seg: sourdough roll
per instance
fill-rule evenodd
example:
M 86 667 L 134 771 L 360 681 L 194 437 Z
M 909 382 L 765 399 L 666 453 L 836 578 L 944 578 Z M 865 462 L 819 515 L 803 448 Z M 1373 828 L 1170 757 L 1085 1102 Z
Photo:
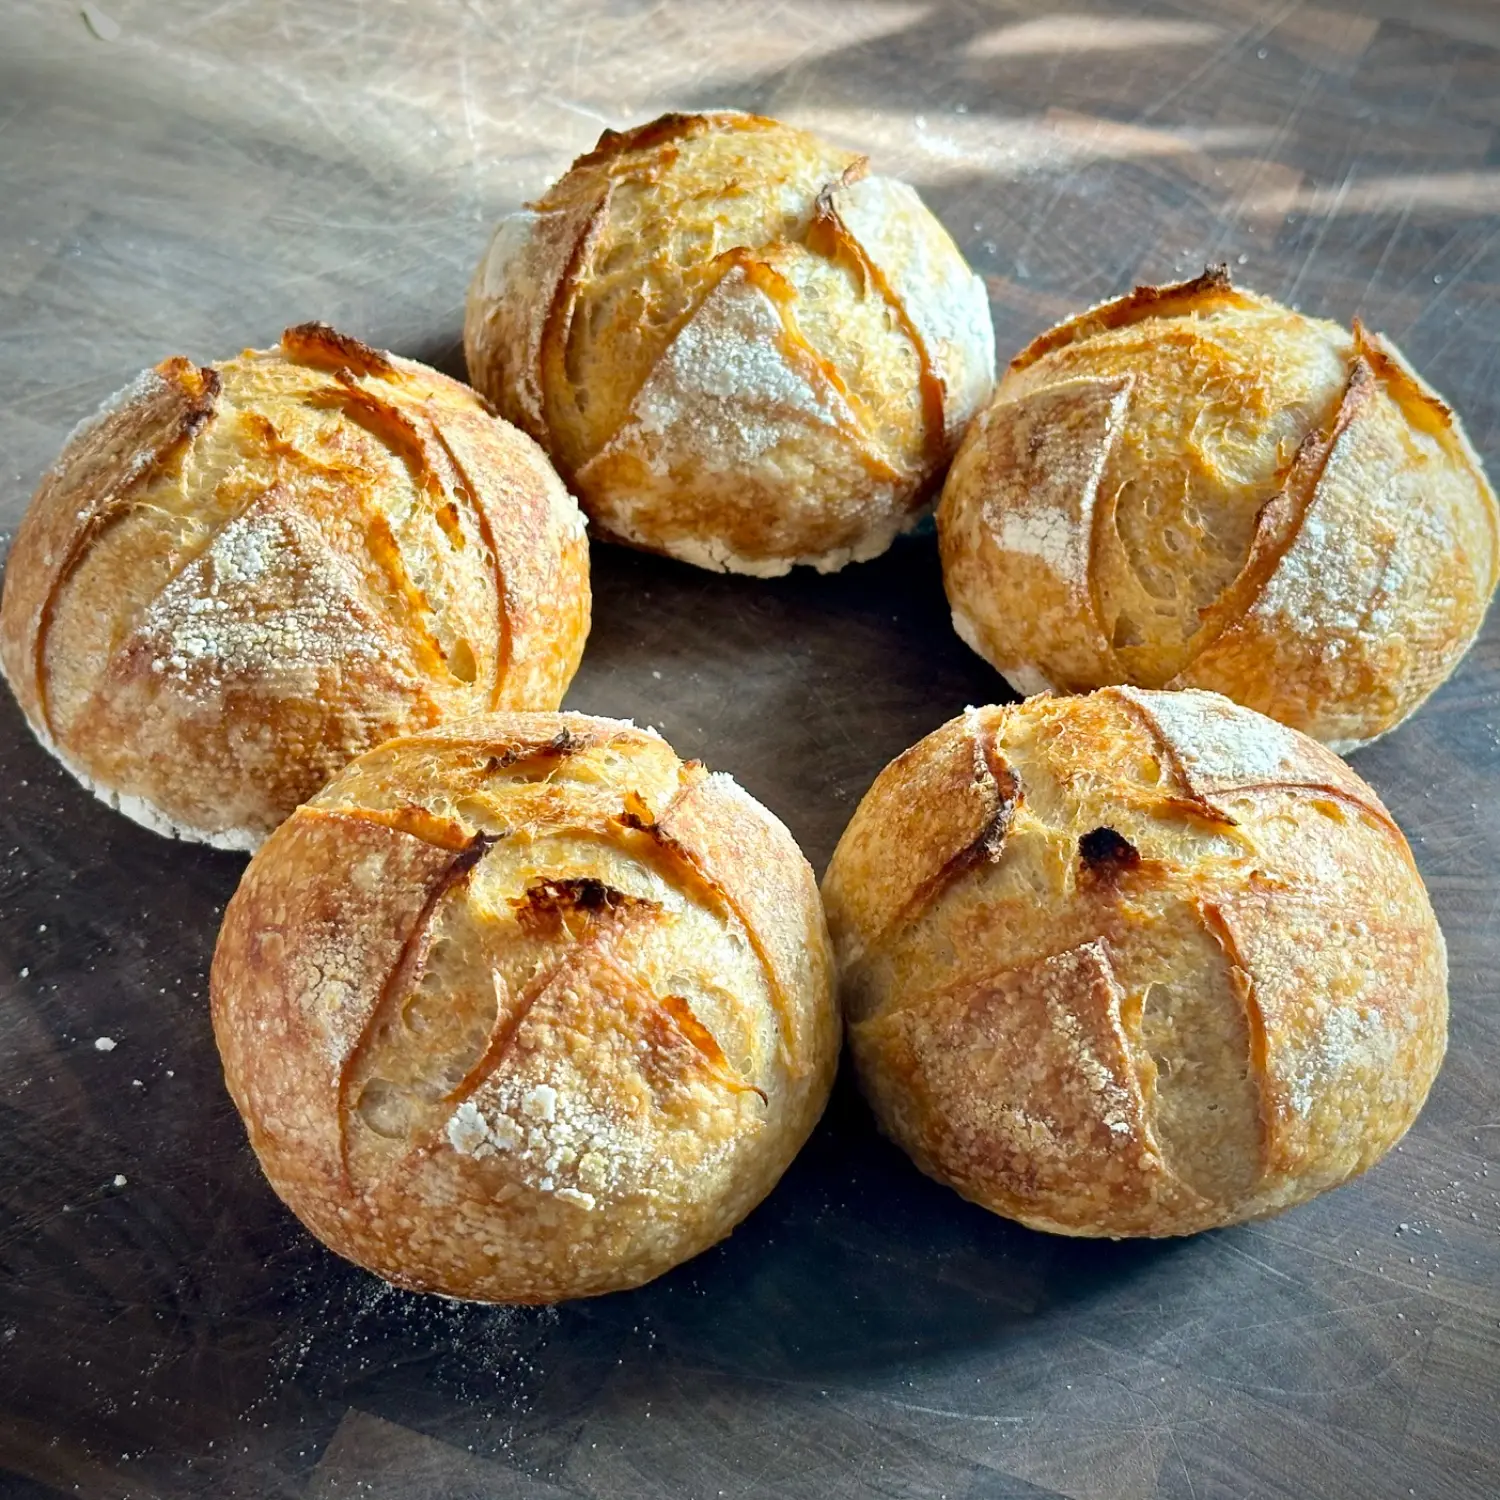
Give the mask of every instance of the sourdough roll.
M 535 205 L 501 220 L 472 280 L 464 329 L 470 378 L 506 415 L 546 447 L 603 535 L 713 569 L 774 576 L 801 562 L 827 572 L 879 554 L 924 508 L 968 421 L 992 389 L 995 350 L 987 294 L 946 232 L 908 185 L 870 172 L 865 158 L 771 119 L 724 111 L 662 118 L 623 133 L 607 131 Z
M 1355 323 L 1352 333 L 1237 288 L 1222 267 L 1183 285 L 1141 289 L 1047 331 L 1011 363 L 990 406 L 975 421 L 949 474 L 937 515 L 945 580 L 957 632 L 1021 691 L 1083 691 L 1109 683 L 1213 689 L 1345 751 L 1394 728 L 1447 677 L 1476 635 L 1500 572 L 1500 519 L 1494 494 L 1457 418 L 1386 340 Z
M 1345 1181 L 1375 1163 L 1414 1122 L 1446 1050 L 1446 962 L 1444 942 L 1406 842 L 1373 791 L 1325 747 L 1214 693 L 1112 687 L 1078 698 L 1036 697 L 1013 707 L 970 709 L 897 758 L 878 777 L 841 838 L 823 885 L 854 1061 L 880 1124 L 925 1171 L 986 1208 L 1039 1229 L 1080 1236 L 1176 1236 L 1278 1212 Z
M 327 1246 L 400 1286 L 481 1301 L 543 1303 L 634 1287 L 722 1239 L 768 1193 L 810 1133 L 828 1097 L 840 1045 L 831 956 L 814 876 L 785 828 L 728 777 L 680 760 L 659 736 L 618 721 L 571 715 L 515 714 L 473 718 L 389 743 L 357 760 L 277 830 L 252 862 L 226 912 L 211 972 L 213 1021 L 228 1085 L 271 1186 Z
M 377 352 L 320 324 L 288 328 L 278 346 L 203 368 L 176 357 L 145 373 L 74 434 L 33 498 L 10 553 L 0 614 L 0 663 L 35 734 L 75 776 L 113 806 L 157 830 L 230 848 L 251 848 L 353 756 L 394 735 L 488 708 L 555 709 L 577 666 L 589 622 L 588 554 L 581 514 L 539 449 L 463 386 L 422 365 Z

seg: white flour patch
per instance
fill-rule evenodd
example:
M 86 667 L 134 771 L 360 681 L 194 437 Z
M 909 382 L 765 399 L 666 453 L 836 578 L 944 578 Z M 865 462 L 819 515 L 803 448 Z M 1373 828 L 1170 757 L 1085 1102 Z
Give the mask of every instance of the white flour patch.
M 1061 578 L 1070 579 L 1077 571 L 1077 542 L 1075 522 L 1066 512 L 1052 507 L 1039 506 L 1032 509 L 1005 512 L 1000 518 L 996 539 L 1003 550 L 1037 557 Z

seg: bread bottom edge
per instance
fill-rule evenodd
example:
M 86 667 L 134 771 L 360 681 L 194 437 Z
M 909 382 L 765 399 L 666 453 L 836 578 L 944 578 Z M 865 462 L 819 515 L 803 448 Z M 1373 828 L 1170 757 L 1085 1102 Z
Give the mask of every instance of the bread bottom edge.
M 716 539 L 679 538 L 666 541 L 647 541 L 624 526 L 592 520 L 592 530 L 596 539 L 671 558 L 706 571 L 764 578 L 780 578 L 803 566 L 825 575 L 839 572 L 848 565 L 871 561 L 887 552 L 899 536 L 913 530 L 924 518 L 931 507 L 924 507 L 876 529 L 857 542 L 820 552 L 787 557 L 750 558 L 734 552 Z
M 96 799 L 133 822 L 159 835 L 185 842 L 202 844 L 225 851 L 253 854 L 265 840 L 266 835 L 249 828 L 207 830 L 176 822 L 158 806 L 147 799 L 120 792 L 97 781 L 70 760 L 47 734 L 23 714 L 27 726 L 37 743 L 80 785 Z

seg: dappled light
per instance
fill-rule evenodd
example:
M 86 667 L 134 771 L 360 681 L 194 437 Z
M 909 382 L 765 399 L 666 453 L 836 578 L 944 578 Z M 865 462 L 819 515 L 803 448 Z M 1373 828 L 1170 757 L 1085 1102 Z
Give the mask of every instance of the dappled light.
M 965 50 L 970 58 L 1064 56 L 1083 53 L 1112 53 L 1206 46 L 1223 37 L 1224 27 L 1204 22 L 1076 14 L 1051 15 L 1013 23 L 980 34 Z

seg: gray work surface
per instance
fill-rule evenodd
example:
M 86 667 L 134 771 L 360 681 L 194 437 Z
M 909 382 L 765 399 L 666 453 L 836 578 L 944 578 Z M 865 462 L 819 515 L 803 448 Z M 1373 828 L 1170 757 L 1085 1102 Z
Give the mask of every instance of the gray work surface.
M 34 745 L 10 697 L 0 700 L 0 1495 L 327 1497 L 1003 1497 L 1426 1500 L 1500 1495 L 1500 860 L 1500 620 L 1417 719 L 1354 759 L 1407 830 L 1451 945 L 1452 1051 L 1426 1111 L 1402 1148 L 1361 1182 L 1277 1220 L 1177 1243 L 1077 1243 L 1022 1231 L 930 1184 L 879 1138 L 846 1081 L 813 1141 L 768 1202 L 724 1245 L 639 1292 L 543 1311 L 473 1308 L 391 1292 L 314 1244 L 264 1186 L 220 1079 L 205 994 L 216 921 L 244 861 L 157 838 L 94 803 Z M 914 180 L 989 284 L 1003 359 L 1056 317 L 1129 287 L 1225 261 L 1249 287 L 1390 334 L 1461 411 L 1493 470 L 1500 456 L 1500 6 L 1486 0 L 1202 0 L 1174 5 L 1102 0 L 716 0 L 662 3 L 117 0 L 10 0 L 0 10 L 0 522 L 8 534 L 72 424 L 143 367 L 175 352 L 212 361 L 311 318 L 461 375 L 461 299 L 492 219 L 540 191 L 601 130 L 676 108 L 738 104 L 815 127 Z M 657 725 L 681 752 L 733 773 L 786 821 L 820 870 L 855 802 L 887 759 L 965 706 L 1009 695 L 950 631 L 930 533 L 833 578 L 731 579 L 596 546 L 594 633 L 568 705 Z

